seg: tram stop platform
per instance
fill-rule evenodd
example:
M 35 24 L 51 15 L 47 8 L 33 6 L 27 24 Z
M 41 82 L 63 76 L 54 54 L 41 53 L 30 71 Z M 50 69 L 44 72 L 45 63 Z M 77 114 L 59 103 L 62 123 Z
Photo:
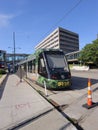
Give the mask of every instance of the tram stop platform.
M 0 130 L 22 130 L 46 130 L 44 129 L 51 130 L 65 130 L 63 129 L 70 130 L 76 130 L 76 128 L 65 118 L 57 111 L 54 108 L 51 104 L 50 104 L 38 93 L 23 80 L 21 83 L 20 80 L 18 76 L 14 74 L 9 74 L 4 81 L 4 83 L 2 84 L 0 84 Z

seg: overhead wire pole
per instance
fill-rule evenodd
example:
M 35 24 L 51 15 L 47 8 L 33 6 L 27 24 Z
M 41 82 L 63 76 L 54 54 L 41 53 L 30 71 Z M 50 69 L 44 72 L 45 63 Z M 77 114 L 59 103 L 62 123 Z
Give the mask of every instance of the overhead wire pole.
M 97 34 L 97 40 L 98 38 L 98 32 Z
M 79 0 L 76 4 L 63 15 L 51 28 L 41 37 L 44 37 L 55 27 L 64 19 L 66 18 L 64 17 L 67 17 L 79 4 L 84 0 Z
M 13 68 L 15 73 L 15 32 L 13 32 L 13 40 L 14 52 L 13 51 L 14 55 L 13 62 Z

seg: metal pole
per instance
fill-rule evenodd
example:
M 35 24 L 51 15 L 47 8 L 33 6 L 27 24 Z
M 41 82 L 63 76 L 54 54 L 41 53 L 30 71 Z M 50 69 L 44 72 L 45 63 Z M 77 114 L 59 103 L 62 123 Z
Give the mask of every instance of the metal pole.
M 28 61 L 26 64 L 26 79 L 28 76 Z
M 13 54 L 14 52 L 13 56 L 14 54 L 13 63 L 13 68 L 15 73 L 15 32 L 13 32 L 13 42 L 14 50 Z
M 98 38 L 98 32 L 97 34 L 97 40 Z
M 22 82 L 22 67 L 20 65 L 20 82 Z
M 45 95 L 48 96 L 46 85 L 46 82 L 44 80 L 44 85 L 45 91 Z

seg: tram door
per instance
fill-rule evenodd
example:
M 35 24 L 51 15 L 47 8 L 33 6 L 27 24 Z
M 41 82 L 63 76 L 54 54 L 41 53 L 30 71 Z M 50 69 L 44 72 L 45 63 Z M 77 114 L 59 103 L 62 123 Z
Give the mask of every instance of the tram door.
M 38 74 L 42 76 L 47 78 L 48 77 L 47 73 L 46 66 L 43 55 L 41 53 L 38 60 Z

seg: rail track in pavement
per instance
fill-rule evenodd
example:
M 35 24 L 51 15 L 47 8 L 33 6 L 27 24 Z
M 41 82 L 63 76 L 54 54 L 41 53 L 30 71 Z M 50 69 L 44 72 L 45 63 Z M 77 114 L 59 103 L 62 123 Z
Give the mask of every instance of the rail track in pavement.
M 67 108 L 69 105 L 67 104 L 59 105 L 61 104 L 57 103 L 58 102 L 53 99 L 49 98 L 50 95 L 53 95 L 58 94 L 58 91 L 49 90 L 48 88 L 47 92 L 47 96 L 45 93 L 45 88 L 40 86 L 37 84 L 36 83 L 36 82 L 28 78 L 24 78 L 25 81 L 34 89 L 46 100 L 52 105 L 53 105 L 56 110 L 65 118 L 73 124 L 77 129 L 78 130 L 83 130 L 83 128 L 79 125 L 77 120 L 73 119 L 67 115 L 67 114 L 62 111 Z

